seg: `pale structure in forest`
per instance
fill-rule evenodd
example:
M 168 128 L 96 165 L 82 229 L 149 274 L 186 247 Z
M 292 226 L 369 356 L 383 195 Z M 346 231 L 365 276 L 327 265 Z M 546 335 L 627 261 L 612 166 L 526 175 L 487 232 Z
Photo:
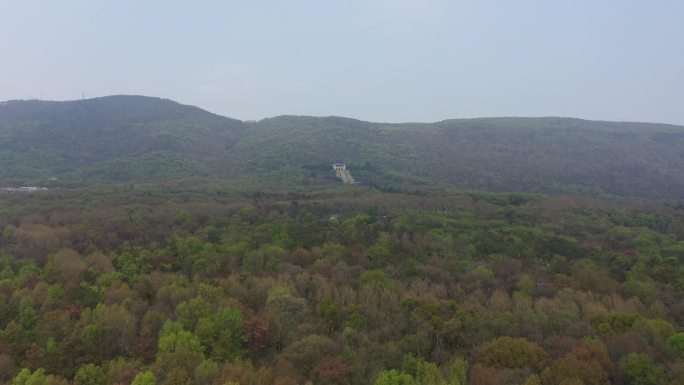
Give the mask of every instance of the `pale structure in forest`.
M 332 166 L 335 172 L 336 176 L 342 180 L 344 184 L 354 184 L 356 183 L 354 179 L 349 171 L 345 163 L 335 162 Z

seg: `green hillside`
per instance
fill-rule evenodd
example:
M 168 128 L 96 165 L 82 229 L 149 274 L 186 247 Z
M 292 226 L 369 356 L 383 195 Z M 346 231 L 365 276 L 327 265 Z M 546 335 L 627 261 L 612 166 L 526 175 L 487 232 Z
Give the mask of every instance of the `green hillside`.
M 71 102 L 13 101 L 0 104 L 0 165 L 0 180 L 27 180 L 45 178 L 95 179 L 105 181 L 123 181 L 141 179 L 164 179 L 204 174 L 219 164 L 227 149 L 235 143 L 244 128 L 243 122 L 215 115 L 194 107 L 182 105 L 168 100 L 135 96 L 114 96 Z
M 377 124 L 342 118 L 287 117 L 265 119 L 249 129 L 231 152 L 230 159 L 240 172 L 258 175 L 265 173 L 272 177 L 283 177 L 295 183 L 310 180 L 328 169 L 330 161 L 337 159 L 347 162 L 353 173 L 375 184 L 391 188 L 411 184 L 448 185 L 464 188 L 500 191 L 561 192 L 600 192 L 617 195 L 651 197 L 677 197 L 684 189 L 684 154 L 680 150 L 684 142 L 684 128 L 676 126 L 636 123 L 593 122 L 576 119 L 547 118 L 505 118 L 450 120 L 432 124 Z
M 584 192 L 653 198 L 678 199 L 684 190 L 684 127 L 660 124 L 599 122 L 562 118 L 495 118 L 450 120 L 429 124 L 383 124 L 338 117 L 312 117 L 282 116 L 251 123 L 221 117 L 196 108 L 161 99 L 133 96 L 115 96 L 74 102 L 14 101 L 0 104 L 0 179 L 6 184 L 57 177 L 80 183 L 164 180 L 198 177 L 248 180 L 284 187 L 328 186 L 338 184 L 329 167 L 333 160 L 346 161 L 356 178 L 387 191 L 398 191 L 414 188 L 450 187 L 496 191 L 559 192 Z

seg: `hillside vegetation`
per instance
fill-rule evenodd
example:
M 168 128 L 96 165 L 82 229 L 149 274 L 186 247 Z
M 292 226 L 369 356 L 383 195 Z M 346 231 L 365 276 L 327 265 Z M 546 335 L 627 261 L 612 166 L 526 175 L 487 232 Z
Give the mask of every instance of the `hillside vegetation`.
M 135 96 L 115 96 L 70 102 L 13 101 L 0 104 L 0 174 L 0 180 L 26 180 L 55 177 L 80 180 L 121 181 L 177 178 L 210 173 L 217 167 L 229 148 L 235 143 L 244 129 L 243 122 L 218 116 L 196 108 L 161 99 Z
M 0 176 L 4 184 L 47 183 L 56 188 L 28 193 L 0 192 L 0 385 L 684 385 L 684 205 L 681 201 L 684 128 L 666 125 L 596 122 L 554 118 L 512 118 L 453 120 L 430 124 L 379 124 L 350 119 L 283 116 L 256 122 L 241 122 L 162 99 L 123 96 L 71 102 L 16 101 L 0 104 Z M 348 163 L 355 178 L 366 181 L 372 188 L 349 187 L 337 180 L 329 164 L 336 159 Z
M 640 197 L 678 199 L 684 189 L 684 127 L 660 124 L 597 122 L 563 118 L 498 118 L 451 120 L 428 124 L 382 124 L 337 117 L 308 117 L 284 116 L 247 123 L 214 115 L 199 109 L 156 98 L 117 96 L 80 101 L 64 102 L 17 101 L 0 104 L 0 180 L 10 183 L 58 178 L 76 183 L 166 180 L 194 177 L 247 179 L 260 183 L 268 182 L 286 186 L 324 186 L 336 183 L 329 164 L 336 159 L 347 162 L 356 177 L 386 191 L 401 191 L 413 188 L 452 187 L 498 191 L 555 192 L 585 192 Z
M 682 385 L 684 377 L 684 212 L 681 208 L 562 197 L 514 199 L 507 194 L 417 196 L 367 191 L 322 199 L 226 199 L 209 191 L 192 195 L 168 189 L 144 190 L 137 188 L 106 192 L 60 191 L 0 196 L 0 384 L 99 385 L 140 384 L 229 385 L 528 385 L 589 384 L 602 385 Z

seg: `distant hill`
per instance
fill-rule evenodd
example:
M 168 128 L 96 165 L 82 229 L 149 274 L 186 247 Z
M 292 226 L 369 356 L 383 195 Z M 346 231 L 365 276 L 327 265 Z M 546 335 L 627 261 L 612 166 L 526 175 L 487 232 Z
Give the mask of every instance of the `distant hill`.
M 464 188 L 499 191 L 558 192 L 597 192 L 626 196 L 680 198 L 684 191 L 684 127 L 659 124 L 599 122 L 562 118 L 498 118 L 451 120 L 430 124 L 378 124 L 337 117 L 323 118 L 283 116 L 264 120 L 247 131 L 230 153 L 231 163 L 252 174 L 269 173 L 270 178 L 285 175 L 298 181 L 314 180 L 321 167 L 327 171 L 331 160 L 338 159 L 346 161 L 354 174 L 383 186 L 404 186 L 408 184 L 449 185 Z
M 121 181 L 145 179 L 164 179 L 212 174 L 228 150 L 240 137 L 245 127 L 243 122 L 212 114 L 195 107 L 182 105 L 165 99 L 134 96 L 111 96 L 79 101 L 58 102 L 40 101 L 11 101 L 0 104 L 0 176 L 0 180 L 20 180 L 59 177 L 108 181 Z
M 564 118 L 494 118 L 451 120 L 429 124 L 386 124 L 365 122 L 347 118 L 282 116 L 251 123 L 241 122 L 167 100 L 136 96 L 114 96 L 73 102 L 13 101 L 0 103 L 0 181 L 13 182 L 55 177 L 87 183 L 92 181 L 109 182 L 164 180 L 202 176 L 209 178 L 240 178 L 293 186 L 337 184 L 329 164 L 336 159 L 346 162 L 356 178 L 387 190 L 429 186 L 447 186 L 498 191 L 557 192 L 595 192 L 637 197 L 681 199 L 684 191 L 684 127 L 663 124 L 598 122 Z

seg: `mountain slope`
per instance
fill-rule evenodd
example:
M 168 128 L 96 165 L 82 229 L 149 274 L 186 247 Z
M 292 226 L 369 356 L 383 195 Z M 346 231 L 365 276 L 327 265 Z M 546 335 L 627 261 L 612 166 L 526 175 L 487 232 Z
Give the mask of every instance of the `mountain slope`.
M 500 191 L 555 192 L 599 192 L 625 196 L 680 199 L 684 191 L 684 127 L 660 124 L 599 122 L 562 118 L 495 118 L 450 120 L 429 124 L 383 124 L 338 117 L 314 117 L 282 116 L 251 123 L 241 122 L 167 100 L 135 96 L 115 96 L 71 102 L 13 101 L 0 104 L 0 181 L 11 183 L 55 177 L 81 181 L 109 182 L 163 180 L 202 176 L 210 178 L 243 178 L 278 186 L 318 186 L 339 184 L 330 168 L 331 161 L 340 160 L 349 164 L 354 177 L 388 190 L 431 186 L 443 186 Z
M 386 185 L 400 185 L 407 179 L 420 183 L 452 185 L 466 188 L 508 191 L 556 192 L 561 191 L 599 191 L 617 195 L 651 197 L 677 197 L 684 192 L 684 127 L 657 124 L 598 122 L 560 118 L 498 118 L 451 120 L 430 124 L 376 124 L 341 118 L 279 117 L 265 120 L 248 130 L 232 151 L 229 159 L 243 172 L 258 174 L 265 172 L 305 180 L 312 169 L 329 167 L 330 161 L 337 159 L 347 162 L 354 173 Z
M 22 179 L 73 176 L 106 180 L 126 180 L 141 177 L 156 179 L 155 175 L 180 177 L 202 172 L 208 173 L 220 160 L 239 137 L 244 127 L 243 122 L 211 114 L 196 107 L 186 106 L 164 99 L 133 96 L 113 96 L 80 101 L 60 102 L 28 101 L 13 101 L 0 104 L 0 165 L 0 179 Z M 151 158 L 161 161 L 151 162 L 155 167 L 149 168 Z

